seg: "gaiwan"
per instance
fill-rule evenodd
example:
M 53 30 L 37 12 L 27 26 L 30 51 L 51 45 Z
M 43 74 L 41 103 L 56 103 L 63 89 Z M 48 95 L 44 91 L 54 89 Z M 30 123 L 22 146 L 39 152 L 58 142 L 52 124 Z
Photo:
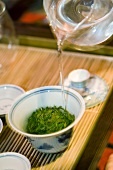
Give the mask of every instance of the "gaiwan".
M 71 138 L 73 134 L 73 127 L 77 126 L 83 115 L 85 110 L 85 104 L 84 100 L 81 95 L 74 90 L 66 87 L 64 87 L 64 94 L 66 98 L 66 109 L 67 110 L 63 109 L 64 104 L 62 98 L 62 90 L 61 86 L 45 86 L 28 91 L 15 100 L 12 106 L 8 115 L 8 123 L 13 130 L 22 135 L 26 137 L 31 144 L 32 147 L 41 152 L 48 153 L 57 153 L 65 150 L 68 146 L 70 142 Z M 35 124 L 38 120 L 39 125 Z M 59 113 L 56 112 L 58 111 Z M 37 114 L 38 111 L 38 116 Z M 32 115 L 33 117 L 30 116 Z M 33 123 L 32 121 L 33 118 Z M 54 124 L 53 122 L 54 119 Z M 28 125 L 27 123 L 28 120 Z

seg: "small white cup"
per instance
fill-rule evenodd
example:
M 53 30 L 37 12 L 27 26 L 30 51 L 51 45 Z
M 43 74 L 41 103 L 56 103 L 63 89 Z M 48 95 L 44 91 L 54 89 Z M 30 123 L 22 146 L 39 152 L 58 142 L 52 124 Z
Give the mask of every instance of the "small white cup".
M 77 88 L 84 88 L 85 87 L 86 83 L 90 77 L 90 74 L 87 70 L 83 69 L 76 69 L 78 70 L 74 70 L 69 73 L 68 78 L 71 83 L 71 85 Z

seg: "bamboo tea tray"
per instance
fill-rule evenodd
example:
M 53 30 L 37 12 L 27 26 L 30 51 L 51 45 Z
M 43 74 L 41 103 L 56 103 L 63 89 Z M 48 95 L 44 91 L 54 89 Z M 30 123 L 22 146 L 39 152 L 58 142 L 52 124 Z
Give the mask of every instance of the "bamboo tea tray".
M 32 166 L 32 170 L 59 170 L 57 169 L 66 170 L 70 170 L 75 168 L 83 152 L 97 122 L 105 107 L 112 90 L 113 80 L 113 58 L 108 56 L 101 56 L 89 54 L 69 52 L 63 52 L 64 77 L 68 77 L 69 72 L 75 69 L 82 68 L 87 69 L 90 73 L 98 75 L 106 81 L 109 87 L 108 94 L 104 102 L 90 109 L 86 109 L 85 113 L 83 117 L 74 131 L 72 139 L 69 146 L 65 152 L 61 153 L 53 154 L 49 154 L 41 153 L 34 149 L 31 145 L 26 138 L 14 132 L 5 124 L 3 130 L 0 136 L 0 152 L 9 152 L 11 151 L 20 153 L 26 156 L 30 161 Z M 53 85 L 59 85 L 59 65 L 57 55 L 57 51 L 53 50 L 29 47 L 20 46 L 12 50 L 7 50 L 4 46 L 0 46 L 0 62 L 2 65 L 0 72 L 0 84 L 13 84 L 22 87 L 25 91 L 42 86 Z

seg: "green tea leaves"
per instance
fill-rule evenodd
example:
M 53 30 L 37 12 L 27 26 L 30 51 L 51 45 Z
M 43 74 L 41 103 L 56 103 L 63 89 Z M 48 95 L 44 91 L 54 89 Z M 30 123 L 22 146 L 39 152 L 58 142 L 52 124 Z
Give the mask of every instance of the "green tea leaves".
M 71 124 L 75 119 L 75 116 L 70 114 L 67 110 L 60 106 L 59 107 L 53 106 L 55 107 L 47 107 L 43 108 L 43 107 L 38 109 L 32 113 L 28 120 L 27 125 L 27 132 L 33 134 L 48 134 L 59 131 L 65 128 Z

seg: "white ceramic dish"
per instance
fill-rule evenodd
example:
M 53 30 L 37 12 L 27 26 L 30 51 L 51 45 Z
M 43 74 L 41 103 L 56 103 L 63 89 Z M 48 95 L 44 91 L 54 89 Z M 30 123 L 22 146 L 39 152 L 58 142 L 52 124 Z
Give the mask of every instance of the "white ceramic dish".
M 18 153 L 12 152 L 6 152 L 4 153 L 0 153 L 0 170 L 31 170 L 31 165 L 29 160 L 23 155 Z
M 56 153 L 62 151 L 66 149 L 70 141 L 71 140 L 73 127 L 76 126 L 82 117 L 84 113 L 85 109 L 85 103 L 81 95 L 74 90 L 67 88 L 64 89 L 64 93 L 66 98 L 66 108 L 71 114 L 75 115 L 75 121 L 71 124 L 65 128 L 59 131 L 53 133 L 40 135 L 38 134 L 30 134 L 26 132 L 26 123 L 28 118 L 32 113 L 34 111 L 39 108 L 44 107 L 51 106 L 51 107 L 55 106 L 59 107 L 60 106 L 64 107 L 64 101 L 63 99 L 61 86 L 45 86 L 47 87 L 42 87 L 35 89 L 29 91 L 20 96 L 13 104 L 7 117 L 8 117 L 7 122 L 12 129 L 17 132 L 27 137 L 30 142 L 32 143 L 33 147 L 42 152 L 47 153 Z
M 82 97 L 83 97 L 85 102 L 86 108 L 90 108 L 95 106 L 99 104 L 105 100 L 108 93 L 109 87 L 106 81 L 100 77 L 96 75 L 91 75 L 87 82 L 86 81 L 85 87 L 81 88 L 78 88 L 71 83 L 68 78 L 68 76 L 64 81 L 64 86 L 71 88 L 75 90 L 79 93 L 80 93 Z
M 1 119 L 0 120 L 0 134 L 2 131 L 3 127 L 3 123 Z
M 10 84 L 3 84 L 5 85 L 0 85 L 0 116 L 2 116 L 8 113 L 13 102 L 16 98 L 25 92 L 24 89 L 23 89 L 20 87 L 16 85 Z

